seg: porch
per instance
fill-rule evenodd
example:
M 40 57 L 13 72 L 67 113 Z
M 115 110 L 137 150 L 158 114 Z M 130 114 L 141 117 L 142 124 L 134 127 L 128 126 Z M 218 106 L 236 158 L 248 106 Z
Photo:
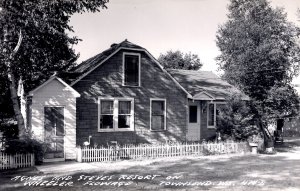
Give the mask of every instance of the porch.
M 186 137 L 188 141 L 197 141 L 210 140 L 215 138 L 216 134 L 217 121 L 217 117 L 219 113 L 219 109 L 226 103 L 223 101 L 217 101 L 210 99 L 203 99 L 202 97 L 202 100 L 189 100 L 188 103 L 189 107 L 188 105 L 187 133 Z

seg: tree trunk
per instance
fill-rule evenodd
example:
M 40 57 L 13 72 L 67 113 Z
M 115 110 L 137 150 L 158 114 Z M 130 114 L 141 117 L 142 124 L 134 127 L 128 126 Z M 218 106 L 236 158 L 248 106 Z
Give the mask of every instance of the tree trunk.
M 26 132 L 23 116 L 22 117 L 19 101 L 17 94 L 17 89 L 15 81 L 15 77 L 13 73 L 9 67 L 8 72 L 9 86 L 11 97 L 11 99 L 13 103 L 13 108 L 15 115 L 16 119 L 17 119 L 19 135 L 19 139 L 23 139 L 25 138 L 27 133 Z
M 17 92 L 16 81 L 15 76 L 12 70 L 12 60 L 14 55 L 18 50 L 20 46 L 20 44 L 22 40 L 22 35 L 20 32 L 18 44 L 17 45 L 13 52 L 10 53 L 7 47 L 8 45 L 8 32 L 7 27 L 4 27 L 4 47 L 3 51 L 5 58 L 4 57 L 4 62 L 7 68 L 7 73 L 9 82 L 9 86 L 11 97 L 11 99 L 13 103 L 13 108 L 18 125 L 19 135 L 19 139 L 25 139 L 27 134 L 26 131 L 23 116 L 22 116 L 19 102 Z
M 266 126 L 264 125 L 262 120 L 260 119 L 259 118 L 258 122 L 257 122 L 259 127 L 263 134 L 264 138 L 264 145 L 265 147 L 269 146 L 269 142 L 273 142 L 274 140 L 272 136 L 269 132 Z

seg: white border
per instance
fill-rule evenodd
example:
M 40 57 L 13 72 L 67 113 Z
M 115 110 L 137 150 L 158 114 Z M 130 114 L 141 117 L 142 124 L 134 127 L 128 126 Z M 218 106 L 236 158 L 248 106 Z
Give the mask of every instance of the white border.
M 163 131 L 167 130 L 166 125 L 167 116 L 166 118 L 167 113 L 167 110 L 166 99 L 158 98 L 150 98 L 150 131 L 154 131 L 155 132 L 159 131 Z M 164 115 L 164 129 L 158 130 L 152 130 L 152 126 L 151 122 L 152 118 L 152 101 L 164 101 L 164 110 L 165 108 Z
M 141 85 L 141 55 L 140 53 L 124 52 L 123 51 L 122 62 L 122 85 L 128 87 L 140 87 Z M 138 74 L 139 72 L 138 76 L 139 80 L 138 78 L 138 86 L 126 85 L 125 84 L 125 56 L 127 55 L 131 55 L 138 56 L 138 60 L 139 58 L 138 63 L 139 61 L 138 66 L 139 67 Z

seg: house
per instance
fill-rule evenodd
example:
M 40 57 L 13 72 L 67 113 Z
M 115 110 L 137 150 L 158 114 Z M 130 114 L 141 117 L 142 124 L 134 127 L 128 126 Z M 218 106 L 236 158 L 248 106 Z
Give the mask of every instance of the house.
M 35 137 L 48 144 L 48 148 L 45 159 L 55 160 L 74 159 L 76 154 L 75 149 L 77 145 L 82 145 L 86 142 L 92 146 L 97 145 L 105 145 L 111 141 L 117 141 L 121 144 L 156 143 L 169 141 L 200 141 L 215 136 L 217 109 L 224 103 L 227 96 L 233 92 L 229 91 L 234 88 L 211 72 L 199 71 L 172 70 L 166 71 L 152 55 L 144 48 L 126 40 L 118 44 L 112 44 L 110 48 L 78 65 L 72 72 L 61 72 L 53 76 L 28 94 L 28 124 Z

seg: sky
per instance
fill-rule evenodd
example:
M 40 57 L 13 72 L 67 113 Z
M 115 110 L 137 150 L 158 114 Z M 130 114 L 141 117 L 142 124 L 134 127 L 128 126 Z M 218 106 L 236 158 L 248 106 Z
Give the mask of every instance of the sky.
M 219 26 L 226 22 L 227 6 L 230 0 L 111 0 L 107 5 L 108 8 L 96 13 L 86 13 L 73 15 L 71 18 L 71 24 L 75 32 L 72 33 L 83 40 L 73 47 L 78 54 L 80 52 L 79 63 L 109 48 L 111 44 L 120 42 L 126 39 L 131 42 L 146 48 L 156 59 L 161 53 L 165 53 L 169 50 L 179 50 L 185 52 L 190 52 L 198 55 L 203 64 L 201 70 L 212 71 L 219 74 L 218 68 L 215 59 L 220 53 L 216 45 L 216 33 Z M 289 20 L 300 26 L 300 20 L 297 16 L 297 8 L 300 8 L 300 0 L 270 0 L 272 7 L 283 7 Z

